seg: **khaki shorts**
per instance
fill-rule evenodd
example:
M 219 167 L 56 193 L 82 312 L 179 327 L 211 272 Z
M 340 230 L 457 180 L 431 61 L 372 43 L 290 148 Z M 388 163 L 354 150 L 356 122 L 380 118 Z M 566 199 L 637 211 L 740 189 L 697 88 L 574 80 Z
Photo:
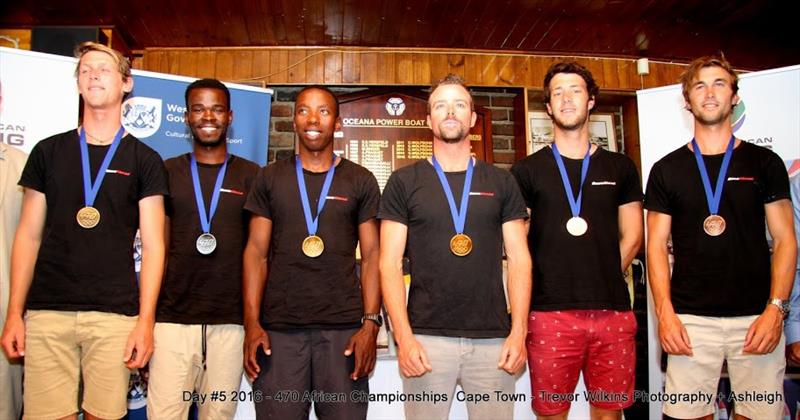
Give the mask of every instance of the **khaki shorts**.
M 665 391 L 667 397 L 674 395 L 676 403 L 664 402 L 663 413 L 676 418 L 697 418 L 713 413 L 723 361 L 727 361 L 732 391 L 735 396 L 735 413 L 753 419 L 782 419 L 784 405 L 783 384 L 785 365 L 785 339 L 782 334 L 780 343 L 772 353 L 761 355 L 742 353 L 745 338 L 749 328 L 757 316 L 730 317 L 712 317 L 678 314 L 679 318 L 687 330 L 694 356 L 669 355 Z M 681 402 L 680 398 L 701 394 L 705 397 L 700 402 Z
M 130 372 L 123 362 L 124 351 L 130 334 L 139 318 L 110 313 L 89 311 L 83 312 L 38 310 L 31 310 L 26 313 L 26 346 L 24 377 L 24 419 L 50 419 L 64 417 L 78 412 L 78 395 L 79 383 L 83 377 L 83 388 L 82 409 L 100 418 L 121 418 L 127 413 L 127 395 Z
M 244 331 L 242 326 L 232 324 L 206 325 L 205 335 L 201 324 L 192 325 L 156 322 L 154 332 L 155 351 L 150 361 L 147 406 L 148 419 L 187 419 L 193 392 L 204 400 L 198 401 L 198 418 L 203 419 L 232 419 L 235 414 L 238 400 L 243 400 L 242 395 L 238 393 L 243 373 L 243 349 Z M 204 339 L 206 351 L 204 361 L 203 346 Z M 218 398 L 212 398 L 212 394 L 216 394 Z

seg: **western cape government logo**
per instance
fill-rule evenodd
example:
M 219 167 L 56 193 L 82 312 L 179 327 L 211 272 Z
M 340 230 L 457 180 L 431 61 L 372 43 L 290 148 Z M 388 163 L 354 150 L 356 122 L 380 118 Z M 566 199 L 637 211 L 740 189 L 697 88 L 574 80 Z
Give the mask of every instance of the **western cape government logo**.
M 122 104 L 122 124 L 129 133 L 140 139 L 149 137 L 156 133 L 160 127 L 162 116 L 162 100 L 157 98 L 142 97 L 130 97 Z
M 396 97 L 392 97 L 387 100 L 385 107 L 388 113 L 393 116 L 400 116 L 405 112 L 406 106 L 402 98 Z

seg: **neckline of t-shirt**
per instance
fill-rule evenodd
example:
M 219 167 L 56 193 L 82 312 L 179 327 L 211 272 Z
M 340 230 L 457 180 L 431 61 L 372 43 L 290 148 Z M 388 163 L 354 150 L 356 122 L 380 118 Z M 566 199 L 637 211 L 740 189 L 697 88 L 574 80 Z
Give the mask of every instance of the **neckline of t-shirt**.
M 602 153 L 606 151 L 602 146 L 596 145 L 597 146 L 595 150 L 595 151 L 590 154 L 590 161 L 593 160 Z M 562 155 L 561 156 L 564 161 L 574 162 L 578 162 L 579 163 L 583 161 L 583 158 L 577 158 L 579 159 L 572 158 Z M 555 161 L 555 158 L 552 153 L 552 147 L 551 145 L 551 150 L 550 154 L 553 158 Z
M 460 171 L 443 171 L 444 174 L 454 174 L 452 175 L 466 174 L 466 170 L 462 170 Z M 471 157 L 474 161 L 473 168 L 473 170 L 477 168 L 479 164 L 479 162 L 483 162 L 482 161 L 473 156 Z M 429 158 L 426 158 L 422 161 L 427 162 L 427 166 L 434 170 L 435 172 L 435 168 Z
M 197 162 L 198 167 L 207 168 L 217 168 L 221 167 L 224 163 L 225 162 L 217 163 L 205 163 L 201 162 Z M 229 163 L 228 161 L 229 165 L 234 159 L 235 155 L 231 154 L 230 153 Z M 191 152 L 186 154 L 186 157 L 189 162 L 191 162 Z
M 318 176 L 322 176 L 326 175 L 329 171 L 319 172 L 314 172 L 303 168 L 303 173 L 306 175 Z M 335 165 L 335 166 L 339 170 L 343 163 L 346 159 L 342 156 L 338 156 L 338 160 Z M 294 160 L 298 159 L 296 154 L 292 162 L 292 166 L 296 165 Z
M 715 154 L 700 154 L 705 158 L 721 158 L 725 156 L 725 152 L 721 153 Z M 747 142 L 743 140 L 739 139 L 740 140 L 738 145 L 734 144 L 733 152 L 735 152 L 741 148 Z M 689 154 L 694 155 L 694 152 L 689 146 L 690 143 L 686 143 L 683 147 Z

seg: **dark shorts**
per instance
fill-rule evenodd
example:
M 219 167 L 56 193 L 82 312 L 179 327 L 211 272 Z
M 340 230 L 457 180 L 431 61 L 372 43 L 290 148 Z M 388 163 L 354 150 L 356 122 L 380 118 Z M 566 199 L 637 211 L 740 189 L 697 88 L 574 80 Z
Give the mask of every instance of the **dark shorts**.
M 312 402 L 316 415 L 320 420 L 335 419 L 349 420 L 366 419 L 368 401 L 363 397 L 369 392 L 367 376 L 354 381 L 349 377 L 355 367 L 354 356 L 345 357 L 343 353 L 350 338 L 358 329 L 328 330 L 309 329 L 288 331 L 268 331 L 272 355 L 267 357 L 259 347 L 257 358 L 261 371 L 253 384 L 253 390 L 262 392 L 262 401 L 255 404 L 257 419 L 307 420 Z

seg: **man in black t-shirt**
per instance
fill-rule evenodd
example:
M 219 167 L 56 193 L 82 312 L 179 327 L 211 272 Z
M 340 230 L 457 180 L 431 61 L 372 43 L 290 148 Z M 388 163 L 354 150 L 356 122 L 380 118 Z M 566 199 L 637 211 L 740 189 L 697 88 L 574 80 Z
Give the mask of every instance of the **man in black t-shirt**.
M 512 166 L 512 172 L 518 181 L 531 216 L 528 240 L 534 263 L 534 283 L 527 341 L 533 408 L 539 419 L 566 418 L 571 403 L 556 395 L 573 394 L 581 371 L 589 394 L 591 418 L 620 418 L 622 410 L 633 403 L 636 322 L 623 274 L 639 250 L 643 238 L 642 197 L 641 185 L 635 165 L 627 156 L 607 151 L 590 142 L 589 119 L 599 89 L 588 69 L 574 62 L 560 62 L 551 66 L 544 79 L 545 104 L 554 124 L 554 143 Z
M 686 108 L 694 115 L 694 139 L 657 162 L 650 173 L 645 202 L 647 211 L 649 279 L 653 294 L 662 349 L 669 354 L 666 379 L 666 393 L 670 395 L 706 395 L 703 402 L 665 401 L 663 413 L 676 418 L 711 418 L 722 364 L 726 361 L 733 394 L 741 396 L 782 396 L 785 365 L 782 323 L 787 311 L 797 249 L 794 234 L 787 173 L 780 158 L 770 150 L 741 141 L 733 136 L 730 118 L 733 107 L 739 102 L 737 74 L 723 57 L 707 56 L 693 61 L 681 77 Z M 776 419 L 782 416 L 784 404 L 761 398 L 736 399 L 736 415 L 752 419 Z M 771 260 L 766 237 L 764 219 L 774 242 Z M 675 266 L 670 274 L 668 246 L 671 235 Z
M 227 153 L 227 132 L 233 118 L 228 87 L 214 79 L 200 79 L 186 87 L 186 123 L 193 135 L 192 152 L 166 161 L 170 182 L 170 194 L 166 200 L 169 248 L 166 273 L 157 310 L 154 337 L 156 346 L 150 365 L 147 410 L 149 419 L 187 419 L 191 400 L 183 396 L 196 392 L 201 395 L 210 395 L 217 390 L 227 393 L 238 391 L 242 376 L 242 347 L 243 341 L 241 285 L 242 255 L 247 235 L 249 213 L 244 210 L 245 197 L 259 168 L 256 163 Z M 214 400 L 205 399 L 198 402 L 198 414 L 201 419 L 233 419 L 238 402 L 232 398 Z
M 25 357 L 24 410 L 27 418 L 60 418 L 77 415 L 79 384 L 83 387 L 82 404 L 85 419 L 120 418 L 127 413 L 126 400 L 130 369 L 144 367 L 153 351 L 153 326 L 164 261 L 164 218 L 163 195 L 169 191 L 161 157 L 137 139 L 125 133 L 120 121 L 122 99 L 134 87 L 128 60 L 118 52 L 103 45 L 89 42 L 78 46 L 77 86 L 83 101 L 82 127 L 44 139 L 34 147 L 19 182 L 25 188 L 22 213 L 13 248 L 11 290 L 8 316 L 1 343 L 10 357 Z M 138 228 L 142 239 L 142 264 L 139 282 L 134 271 L 133 244 Z
M 319 419 L 364 419 L 367 411 L 368 375 L 375 366 L 377 333 L 382 321 L 380 314 L 380 286 L 378 278 L 378 225 L 376 219 L 380 192 L 375 178 L 368 170 L 333 154 L 333 134 L 341 128 L 337 98 L 325 87 L 306 87 L 297 95 L 293 125 L 299 140 L 299 155 L 267 166 L 257 176 L 244 207 L 253 214 L 244 255 L 244 369 L 253 382 L 254 390 L 265 395 L 256 405 L 256 418 L 307 419 L 312 401 Z M 357 277 L 355 250 L 359 243 L 361 252 L 361 278 Z
M 433 133 L 433 157 L 395 171 L 388 180 L 381 203 L 381 276 L 383 295 L 398 346 L 398 361 L 403 380 L 406 419 L 447 419 L 457 382 L 469 396 L 490 395 L 489 401 L 468 401 L 467 408 L 471 419 L 513 419 L 513 403 L 497 397 L 514 393 L 515 375 L 525 364 L 526 319 L 531 285 L 531 262 L 525 240 L 525 206 L 517 186 L 509 173 L 473 158 L 468 134 L 476 119 L 471 95 L 459 76 L 449 75 L 433 87 L 428 102 L 428 125 Z M 411 281 L 407 308 L 402 266 L 404 254 L 409 257 Z M 508 300 L 504 294 L 502 274 L 502 254 L 504 247 L 508 258 Z

